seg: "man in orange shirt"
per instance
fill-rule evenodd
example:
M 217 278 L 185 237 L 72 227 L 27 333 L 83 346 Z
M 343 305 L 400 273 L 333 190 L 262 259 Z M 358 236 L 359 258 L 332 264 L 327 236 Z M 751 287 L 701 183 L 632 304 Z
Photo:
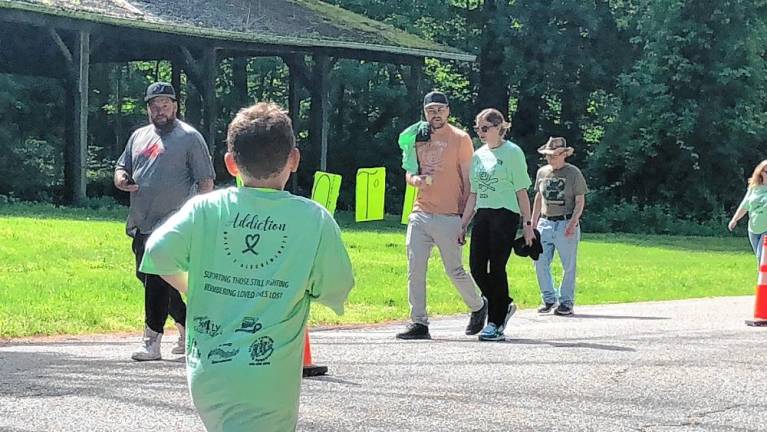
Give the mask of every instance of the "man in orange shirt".
M 430 134 L 428 141 L 416 142 L 416 148 L 419 170 L 417 176 L 406 172 L 406 182 L 419 190 L 409 220 L 406 241 L 408 257 L 408 288 L 412 322 L 405 331 L 396 335 L 400 339 L 430 339 L 426 306 L 426 278 L 428 261 L 433 245 L 438 247 L 447 274 L 472 313 L 465 332 L 468 336 L 476 334 L 483 328 L 487 314 L 487 302 L 480 294 L 472 278 L 464 269 L 462 262 L 462 245 L 458 242 L 461 232 L 461 216 L 469 191 L 469 173 L 471 166 L 473 147 L 469 134 L 447 123 L 450 112 L 447 95 L 434 91 L 424 97 L 424 109 L 426 120 L 429 124 Z

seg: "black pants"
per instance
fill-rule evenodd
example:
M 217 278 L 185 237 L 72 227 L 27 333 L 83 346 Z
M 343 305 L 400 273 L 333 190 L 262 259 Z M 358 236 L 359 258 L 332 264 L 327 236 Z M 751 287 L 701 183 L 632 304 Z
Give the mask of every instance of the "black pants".
M 506 265 L 510 256 L 520 219 L 519 215 L 507 209 L 493 209 L 479 208 L 475 216 L 471 232 L 470 255 L 470 268 L 472 276 L 483 294 L 488 299 L 488 321 L 499 326 L 503 324 L 509 304 L 514 300 L 509 296 L 509 289 L 506 270 Z
M 139 267 L 145 251 L 145 245 L 149 234 L 136 233 L 132 243 L 132 249 L 136 259 L 136 276 L 144 286 L 145 292 L 145 325 L 156 332 L 162 333 L 166 321 L 169 314 L 177 324 L 185 325 L 186 315 L 186 307 L 179 292 L 159 276 L 140 272 Z

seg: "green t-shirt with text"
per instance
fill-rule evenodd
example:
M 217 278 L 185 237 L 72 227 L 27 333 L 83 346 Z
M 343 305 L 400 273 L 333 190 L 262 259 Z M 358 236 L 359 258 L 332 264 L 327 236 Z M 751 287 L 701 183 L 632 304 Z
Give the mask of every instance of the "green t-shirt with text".
M 477 195 L 476 208 L 485 208 L 496 209 L 505 208 L 520 214 L 519 204 L 515 193 L 520 190 L 526 190 L 532 183 L 528 174 L 526 160 L 522 148 L 509 141 L 505 141 L 494 150 L 485 145 L 474 151 L 470 175 L 471 191 Z
M 749 188 L 739 207 L 748 211 L 749 217 L 748 228 L 752 233 L 759 234 L 767 232 L 767 185 L 759 185 L 752 188 Z
M 341 239 L 338 226 L 328 212 L 317 203 L 284 191 L 231 187 L 195 197 L 155 231 L 148 241 L 141 268 L 142 272 L 162 275 L 189 272 L 189 284 L 186 328 L 187 372 L 192 398 L 208 430 L 247 431 L 286 431 L 295 429 L 297 421 L 305 326 L 311 301 L 318 301 L 341 315 L 345 300 L 354 283 L 350 260 Z

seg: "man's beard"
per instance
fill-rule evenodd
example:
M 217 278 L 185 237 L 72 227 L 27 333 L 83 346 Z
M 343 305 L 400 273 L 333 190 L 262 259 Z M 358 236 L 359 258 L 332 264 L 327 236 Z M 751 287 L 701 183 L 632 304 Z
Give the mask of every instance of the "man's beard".
M 446 122 L 442 120 L 438 121 L 440 122 L 436 122 L 433 120 L 429 122 L 429 124 L 432 130 L 435 130 L 440 129 L 445 126 Z
M 163 132 L 168 132 L 172 130 L 175 126 L 175 116 L 170 116 L 165 118 L 165 122 L 161 123 L 150 117 L 150 121 L 155 127 L 157 129 Z

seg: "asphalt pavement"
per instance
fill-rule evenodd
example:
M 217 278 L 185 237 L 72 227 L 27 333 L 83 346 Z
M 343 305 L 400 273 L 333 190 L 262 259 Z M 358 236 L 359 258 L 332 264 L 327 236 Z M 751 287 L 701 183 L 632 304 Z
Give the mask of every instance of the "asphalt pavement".
M 314 329 L 311 333 L 314 360 L 330 369 L 328 376 L 304 379 L 298 431 L 763 431 L 767 430 L 767 328 L 747 327 L 744 323 L 753 311 L 753 296 L 577 307 L 575 316 L 538 315 L 534 310 L 521 310 L 510 320 L 506 342 L 480 342 L 463 334 L 468 315 L 434 319 L 431 325 L 432 341 L 399 341 L 393 336 L 404 324 L 336 329 Z M 165 361 L 138 363 L 129 359 L 139 335 L 106 335 L 31 339 L 0 342 L 0 431 L 203 431 L 187 392 L 183 360 L 169 353 L 175 338 L 171 333 L 164 340 Z

